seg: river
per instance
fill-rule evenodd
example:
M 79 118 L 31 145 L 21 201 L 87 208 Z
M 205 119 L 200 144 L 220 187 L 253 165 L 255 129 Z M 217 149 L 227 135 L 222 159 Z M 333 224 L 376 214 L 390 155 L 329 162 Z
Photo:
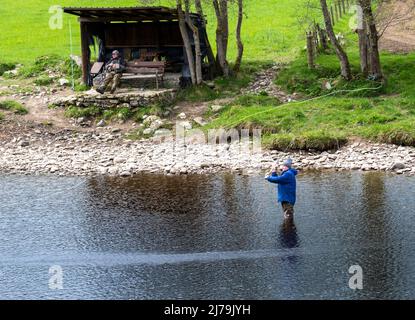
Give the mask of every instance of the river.
M 375 172 L 316 173 L 303 174 L 298 177 L 298 201 L 296 205 L 295 224 L 284 224 L 280 208 L 276 203 L 275 186 L 266 182 L 262 176 L 242 176 L 230 174 L 175 176 L 142 175 L 126 179 L 103 177 L 0 176 L 0 299 L 384 299 L 415 298 L 415 178 Z M 363 269 L 363 290 L 349 289 L 349 268 L 357 264 Z M 57 290 L 50 279 L 56 275 L 56 265 L 61 279 Z

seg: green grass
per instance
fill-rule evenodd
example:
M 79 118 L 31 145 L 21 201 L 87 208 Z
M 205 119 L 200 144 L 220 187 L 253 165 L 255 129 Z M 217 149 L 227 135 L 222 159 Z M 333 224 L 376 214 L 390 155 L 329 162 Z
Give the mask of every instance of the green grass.
M 0 120 L 1 122 L 4 118 L 4 115 L 1 111 L 0 113 Z
M 80 117 L 89 118 L 94 117 L 100 115 L 103 111 L 98 107 L 93 106 L 84 108 L 80 107 L 72 106 L 66 109 L 64 113 L 66 117 L 71 118 L 82 118 Z
M 354 79 L 348 82 L 340 78 L 339 63 L 332 50 L 324 54 L 320 54 L 316 60 L 317 68 L 313 70 L 308 69 L 306 57 L 304 52 L 299 55 L 280 73 L 276 83 L 290 93 L 297 92 L 308 101 L 292 103 L 282 105 L 266 100 L 261 104 L 248 97 L 240 97 L 225 109 L 221 113 L 207 128 L 261 128 L 264 134 L 263 142 L 268 147 L 281 150 L 294 149 L 308 149 L 321 150 L 336 149 L 350 139 L 358 137 L 375 141 L 415 147 L 415 91 L 412 86 L 415 81 L 415 54 L 401 55 L 382 53 L 381 58 L 383 69 L 386 79 L 385 83 L 374 82 L 366 79 L 360 74 L 359 59 L 356 34 L 348 27 L 349 18 L 345 17 L 336 26 L 336 32 L 342 32 L 346 39 L 346 49 L 349 55 Z M 323 86 L 327 81 L 331 86 L 330 90 Z
M 0 103 L 0 109 L 11 111 L 12 111 L 17 114 L 22 115 L 24 115 L 28 113 L 28 111 L 23 105 L 16 101 L 12 100 L 6 100 L 1 102 Z
M 56 54 L 62 57 L 68 57 L 71 51 L 70 47 L 69 24 L 71 24 L 73 36 L 73 48 L 75 55 L 80 53 L 79 23 L 75 16 L 64 14 L 63 29 L 51 30 L 49 26 L 49 20 L 51 16 L 48 11 L 51 6 L 58 4 L 65 6 L 93 6 L 97 7 L 114 6 L 134 6 L 138 5 L 138 0 L 102 0 L 98 2 L 94 0 L 62 0 L 57 2 L 53 0 L 26 0 L 22 3 L 11 0 L 3 0 L 0 8 L 1 24 L 8 31 L 0 33 L 0 52 L 2 52 L 1 61 L 10 62 L 32 63 L 38 56 Z M 300 48 L 304 46 L 302 26 L 298 24 L 298 17 L 305 14 L 308 10 L 304 7 L 308 0 L 260 0 L 245 0 L 246 17 L 243 27 L 243 38 L 245 46 L 245 59 L 252 61 L 259 61 L 281 59 L 289 59 L 298 52 Z M 230 34 L 229 57 L 230 61 L 234 60 L 237 51 L 234 37 L 235 33 L 237 10 L 233 5 L 230 10 Z M 216 24 L 212 8 L 205 4 L 205 11 L 208 21 L 208 31 L 211 44 L 215 46 L 215 34 Z M 155 5 L 174 6 L 175 1 L 170 0 L 155 1 Z M 312 10 L 315 16 L 318 10 Z

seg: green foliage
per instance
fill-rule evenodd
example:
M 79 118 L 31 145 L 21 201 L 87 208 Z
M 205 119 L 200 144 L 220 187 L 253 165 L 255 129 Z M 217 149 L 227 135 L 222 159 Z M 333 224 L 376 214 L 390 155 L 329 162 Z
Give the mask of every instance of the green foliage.
M 40 75 L 47 70 L 54 69 L 60 64 L 62 60 L 61 57 L 55 54 L 51 54 L 53 55 L 41 56 L 35 59 L 34 63 L 23 67 L 22 68 L 19 72 L 21 76 L 26 78 L 31 77 L 38 76 Z
M 345 136 L 334 131 L 322 130 L 315 130 L 311 131 L 308 131 L 297 135 L 284 133 L 278 134 L 267 135 L 264 140 L 265 146 L 269 148 L 283 151 L 290 150 L 314 150 L 318 151 L 335 150 L 339 148 L 347 142 L 347 138 Z
M 0 114 L 0 122 L 4 119 L 4 115 L 1 111 Z
M 14 69 L 16 65 L 13 63 L 0 63 L 0 76 L 1 76 L 7 71 L 12 70 Z
M 23 105 L 16 101 L 12 100 L 6 100 L 1 102 L 0 103 L 0 109 L 11 111 L 12 111 L 17 114 L 22 115 L 24 115 L 28 113 L 28 111 Z
M 47 76 L 40 76 L 34 80 L 34 84 L 38 85 L 39 86 L 45 86 L 49 85 L 53 83 L 53 78 L 51 78 Z
M 102 111 L 99 107 L 95 106 L 88 107 L 82 108 L 83 107 L 69 106 L 65 111 L 65 116 L 69 118 L 78 118 L 83 117 L 87 118 L 94 117 L 99 115 L 103 112 Z

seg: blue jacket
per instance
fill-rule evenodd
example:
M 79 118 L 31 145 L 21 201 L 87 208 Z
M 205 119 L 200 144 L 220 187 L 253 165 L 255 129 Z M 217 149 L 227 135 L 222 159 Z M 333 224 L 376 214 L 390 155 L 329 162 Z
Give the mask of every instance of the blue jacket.
M 294 169 L 290 169 L 284 172 L 279 176 L 275 173 L 271 174 L 273 175 L 266 178 L 269 182 L 278 184 L 278 202 L 288 202 L 294 205 L 296 201 L 296 177 L 298 171 Z

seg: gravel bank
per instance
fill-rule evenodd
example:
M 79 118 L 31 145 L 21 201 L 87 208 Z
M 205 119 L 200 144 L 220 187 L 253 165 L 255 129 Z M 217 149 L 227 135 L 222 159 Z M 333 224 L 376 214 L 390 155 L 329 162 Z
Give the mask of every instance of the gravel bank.
M 332 153 L 263 151 L 259 153 L 241 152 L 241 144 L 223 145 L 193 144 L 185 145 L 173 142 L 156 142 L 147 140 L 133 141 L 124 139 L 121 133 L 107 129 L 98 132 L 88 133 L 64 132 L 57 134 L 46 134 L 36 133 L 3 141 L 0 147 L 0 173 L 6 174 L 55 175 L 99 175 L 130 176 L 141 172 L 165 174 L 203 174 L 221 171 L 233 171 L 243 174 L 254 174 L 267 172 L 276 161 L 281 162 L 288 157 L 293 157 L 296 169 L 359 170 L 369 171 L 373 170 L 392 171 L 398 174 L 415 175 L 415 148 L 362 142 L 349 144 Z

